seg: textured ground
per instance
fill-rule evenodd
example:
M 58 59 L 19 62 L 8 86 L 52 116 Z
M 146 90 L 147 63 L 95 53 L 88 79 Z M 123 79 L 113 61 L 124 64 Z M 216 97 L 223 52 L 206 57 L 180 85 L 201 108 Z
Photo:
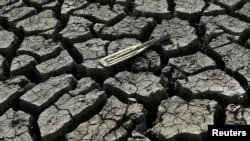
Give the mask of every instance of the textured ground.
M 108 0 L 0 0 L 0 140 L 9 141 L 84 141 L 88 140 L 155 141 L 194 141 L 206 141 L 207 124 L 250 125 L 250 10 L 250 0 Z M 141 43 L 163 35 L 171 37 L 165 40 L 140 54 L 126 61 L 112 67 L 106 68 L 99 64 L 99 59 L 129 46 Z

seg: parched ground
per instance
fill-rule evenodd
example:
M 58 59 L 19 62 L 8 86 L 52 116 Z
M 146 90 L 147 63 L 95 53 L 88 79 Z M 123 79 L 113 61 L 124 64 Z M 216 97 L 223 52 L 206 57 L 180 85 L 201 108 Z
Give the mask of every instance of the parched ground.
M 206 136 L 209 124 L 236 125 L 250 125 L 250 0 L 0 0 L 0 141 L 103 141 L 207 141 Z M 145 42 L 153 38 L 167 35 L 169 38 L 155 45 L 138 55 L 114 66 L 106 68 L 99 63 L 100 59 L 127 47 Z

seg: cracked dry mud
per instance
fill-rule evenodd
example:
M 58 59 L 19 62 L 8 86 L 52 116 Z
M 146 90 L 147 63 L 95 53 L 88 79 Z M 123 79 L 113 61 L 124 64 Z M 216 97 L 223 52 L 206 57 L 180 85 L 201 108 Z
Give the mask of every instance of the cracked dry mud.
M 217 119 L 214 118 L 215 111 L 220 109 L 217 102 L 213 100 L 201 99 L 195 99 L 188 102 L 178 96 L 174 96 L 166 100 L 163 100 L 160 106 L 159 105 L 158 117 L 157 117 L 159 121 L 150 131 L 153 137 L 157 140 L 185 140 L 189 141 L 196 140 L 202 140 L 207 137 L 204 135 L 207 129 L 207 124 L 215 124 Z
M 206 136 L 209 124 L 240 125 L 250 125 L 250 119 L 250 9 L 250 0 L 244 0 L 94 0 L 0 0 L 0 140 L 9 141 L 17 141 L 21 140 L 30 141 L 84 141 L 88 140 L 139 141 L 179 141 L 188 140 L 207 141 Z M 168 38 L 146 50 L 138 55 L 111 67 L 104 67 L 98 62 L 101 58 L 133 45 L 139 44 L 160 36 L 168 36 Z

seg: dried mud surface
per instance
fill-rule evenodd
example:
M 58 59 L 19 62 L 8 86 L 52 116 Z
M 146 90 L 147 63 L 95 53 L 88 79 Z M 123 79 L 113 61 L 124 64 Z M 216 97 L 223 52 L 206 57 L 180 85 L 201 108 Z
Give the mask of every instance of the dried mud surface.
M 0 0 L 0 140 L 7 141 L 84 141 L 88 140 L 129 141 L 180 141 L 187 140 L 206 141 L 207 125 L 212 124 L 235 125 L 250 125 L 250 119 L 250 9 L 250 0 L 244 0 L 146 0 L 7 0 Z M 114 66 L 106 68 L 98 63 L 101 58 L 132 45 L 139 44 L 162 35 L 170 37 L 155 45 L 138 55 Z

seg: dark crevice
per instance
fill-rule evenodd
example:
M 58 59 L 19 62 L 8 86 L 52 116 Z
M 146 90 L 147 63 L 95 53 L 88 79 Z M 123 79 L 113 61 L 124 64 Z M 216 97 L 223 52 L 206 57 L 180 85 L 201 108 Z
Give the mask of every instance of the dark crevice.
M 5 76 L 5 78 L 3 78 L 7 80 L 10 76 L 10 71 L 11 61 L 8 60 L 5 64 L 4 67 L 4 71 L 3 69 Z
M 138 37 L 140 36 L 134 35 L 125 34 L 115 35 L 103 34 L 99 37 L 103 40 L 114 41 L 125 38 L 134 38 L 140 41 L 145 40 L 143 37 Z
M 154 30 L 157 25 L 157 22 L 154 20 L 153 22 L 148 24 L 143 30 L 142 28 L 143 32 L 144 30 L 143 37 L 140 41 L 141 42 L 145 42 L 150 40 L 151 34 L 152 34 Z
M 161 68 L 165 68 L 163 67 L 167 66 L 168 62 L 169 62 L 169 58 L 166 58 L 166 56 L 161 54 L 160 53 L 161 66 Z M 158 52 L 157 51 L 157 53 L 158 53 Z
M 175 82 L 174 81 L 170 81 L 167 86 L 167 89 L 166 90 L 169 95 L 169 97 L 172 97 L 176 95 L 177 93 L 175 87 Z
M 114 7 L 112 6 L 116 4 L 116 0 L 87 0 L 88 3 L 98 3 L 102 5 L 110 5 L 108 6 L 112 9 Z
M 171 42 L 171 41 L 167 39 L 168 40 L 165 40 L 157 44 L 152 46 L 151 48 L 160 56 L 160 61 L 161 69 L 162 69 L 168 64 L 169 58 L 164 55 L 164 53 L 162 49 L 162 45 L 166 45 Z
M 24 38 L 25 37 L 24 32 L 22 28 L 23 27 L 18 28 L 12 27 L 8 21 L 7 18 L 0 18 L 0 26 L 1 26 L 6 30 L 12 32 L 16 35 L 17 39 L 17 44 L 19 45 L 23 42 Z
M 24 40 L 25 36 L 23 27 L 20 27 L 19 30 L 14 30 L 14 34 L 16 35 L 17 39 L 17 43 L 18 47 L 15 49 L 17 50 L 20 46 Z M 17 51 L 15 51 L 15 52 L 16 52 Z
M 28 7 L 32 7 L 36 9 L 39 14 L 42 10 L 42 6 L 36 3 L 37 2 L 32 2 L 29 0 L 23 0 L 23 4 L 24 2 Z M 47 1 L 47 3 L 48 3 L 48 2 Z
M 205 0 L 207 1 L 211 1 L 215 4 L 220 6 L 221 7 L 225 9 L 227 15 L 233 15 L 235 10 L 237 10 L 243 7 L 246 2 L 247 1 L 242 0 L 236 4 L 232 6 L 231 7 L 217 0 Z
M 89 27 L 89 30 L 91 34 L 94 38 L 98 38 L 98 33 L 95 32 L 94 27 L 96 23 L 92 23 Z
M 244 15 L 239 13 L 233 12 L 233 14 L 232 12 L 230 16 L 232 16 L 239 19 L 239 20 L 249 23 L 250 21 L 250 17 L 248 15 Z
M 62 17 L 57 19 L 60 19 L 60 25 L 61 23 L 60 27 L 61 27 L 59 31 L 58 32 L 58 33 L 66 27 L 67 27 L 67 26 L 69 19 L 69 18 L 66 19 L 61 16 Z
M 201 22 L 201 17 L 202 17 L 205 10 L 210 6 L 209 2 L 205 2 L 205 4 L 202 9 L 201 12 L 200 12 L 191 19 L 189 20 L 189 24 L 196 29 L 196 35 L 197 35 L 199 40 L 202 46 L 204 43 L 204 38 L 206 30 L 205 25 L 205 24 Z
M 62 5 L 64 2 L 64 0 L 58 0 L 58 3 L 59 1 Z
M 11 5 L 17 2 L 17 0 L 9 0 L 8 3 L 5 4 L 7 5 Z M 4 7 L 6 5 L 1 5 L 3 6 L 0 6 L 0 8 Z
M 30 7 L 32 7 L 29 2 L 29 0 L 22 0 L 22 2 L 26 5 Z
M 106 24 L 104 25 L 108 26 L 112 26 L 119 22 L 126 17 L 126 14 L 122 13 L 112 19 L 108 21 L 103 20 L 91 15 L 84 15 L 78 14 L 74 14 L 74 16 L 82 17 L 94 23 Z M 112 12 L 116 13 L 118 12 L 114 11 Z
M 126 8 L 124 10 L 127 15 L 132 15 L 133 13 L 133 11 L 135 7 L 135 0 L 126 0 Z
M 31 126 L 30 129 L 30 133 L 34 140 L 37 141 L 42 141 L 40 129 L 38 123 L 37 124 L 38 119 L 32 116 L 31 116 L 29 120 L 31 121 L 29 121 Z
M 155 122 L 157 118 L 158 108 L 156 105 L 154 108 L 148 109 L 146 107 L 147 112 L 146 121 L 147 129 L 149 129 L 153 127 L 154 126 L 156 122 Z
M 61 11 L 62 5 L 64 1 L 65 0 L 58 0 L 59 3 L 56 7 L 55 12 L 54 10 L 56 17 L 56 19 L 60 21 L 60 27 L 58 31 L 58 33 L 67 26 L 68 20 L 67 18 L 67 20 L 62 18 Z
M 104 48 L 105 52 L 105 56 L 108 56 L 108 48 L 110 44 L 110 42 L 106 43 L 108 44 L 105 44 Z
M 208 43 L 208 39 L 206 37 L 206 27 L 205 23 L 201 22 L 199 22 L 199 24 L 197 28 L 196 29 L 196 33 L 200 42 L 200 51 L 203 52 L 204 52 L 204 51 L 206 48 Z
M 19 75 L 23 75 L 27 78 L 28 78 L 30 82 L 37 84 L 41 81 L 40 80 L 35 71 L 35 67 L 34 65 L 36 64 L 29 64 L 29 66 L 27 68 L 23 69 L 19 69 L 18 72 L 16 71 L 11 75 L 13 76 L 10 76 L 10 66 L 8 66 L 8 77 L 12 78 L 10 77 L 15 77 Z
M 151 71 L 155 70 L 154 69 L 154 67 L 152 67 L 153 63 L 153 62 L 149 60 L 149 59 L 144 56 L 142 57 L 145 59 L 147 59 L 150 72 Z M 158 71 L 154 71 L 154 73 L 153 71 L 154 75 L 159 76 L 161 73 L 162 68 L 160 67 Z M 161 66 L 161 61 L 160 64 Z M 159 54 L 158 53 L 158 55 L 159 55 Z
M 166 83 L 163 85 L 165 88 L 167 92 L 169 97 L 175 96 L 177 94 L 175 86 L 176 79 L 173 78 L 174 68 L 170 66 L 165 67 L 162 71 L 161 78 L 162 79 L 163 79 L 168 83 Z
M 126 114 L 125 113 L 119 121 L 117 121 L 113 120 L 116 122 L 116 126 L 114 127 L 110 130 L 109 131 L 106 135 L 110 134 L 115 131 L 119 129 L 121 127 L 123 127 L 128 133 L 133 131 L 131 130 L 133 129 L 127 129 L 123 126 L 123 122 L 124 123 L 129 120 L 130 117 L 126 115 Z M 128 137 L 129 136 L 125 137 L 127 140 Z M 128 111 L 124 112 L 126 113 Z M 106 120 L 104 119 L 103 119 L 101 120 Z
M 94 23 L 93 26 L 93 31 L 90 32 L 93 32 L 92 35 L 96 35 L 96 38 L 101 38 L 101 33 L 104 27 L 106 27 L 106 25 L 98 23 Z M 91 28 L 91 30 L 92 30 L 92 29 Z
M 76 67 L 75 67 L 71 70 L 71 74 L 78 80 L 80 80 L 82 77 L 78 72 Z
M 18 30 L 11 29 L 9 26 L 4 26 L 4 28 L 6 28 L 5 30 L 9 31 L 13 33 L 14 33 L 15 37 L 15 39 L 14 44 L 11 45 L 15 46 L 12 48 L 14 48 L 11 52 L 13 53 L 9 56 L 3 56 L 7 59 L 6 66 L 4 67 L 5 75 L 8 77 L 10 77 L 10 71 L 11 63 L 14 58 L 15 57 L 17 56 L 16 52 L 17 50 L 20 46 L 23 41 L 25 36 L 24 37 L 24 33 L 22 29 Z
M 61 23 L 61 28 L 64 29 L 67 25 L 69 20 L 69 16 L 61 15 L 61 19 L 60 17 Z
M 151 128 L 157 123 L 158 107 L 162 101 L 168 98 L 168 96 L 164 97 L 163 100 L 162 98 L 160 102 L 155 103 L 151 105 L 149 105 L 144 102 L 139 99 L 141 98 L 137 98 L 138 103 L 144 105 L 142 106 L 146 109 L 147 113 L 146 118 L 146 123 L 147 129 L 150 129 Z
M 246 91 L 249 87 L 249 84 L 246 78 L 242 75 L 236 71 L 234 71 L 228 68 L 225 69 L 227 70 L 225 70 L 227 74 L 234 78 L 237 82 L 238 81 L 242 88 L 243 87 Z
M 73 15 L 73 14 L 75 11 L 83 9 L 87 7 L 90 3 L 86 3 L 88 4 L 83 5 L 80 7 L 73 9 L 71 9 L 68 13 L 64 14 L 61 14 L 61 19 L 60 17 L 61 20 L 64 24 L 66 26 L 70 16 Z
M 63 43 L 62 45 L 68 52 L 75 62 L 78 64 L 82 63 L 84 58 L 83 57 L 79 51 L 72 45 L 68 43 Z
M 2 75 L 4 75 L 0 77 L 0 81 L 4 81 L 7 80 L 10 75 L 10 65 L 7 60 L 6 58 L 2 63 L 2 66 L 0 67 L 4 67 L 3 68 L 2 72 L 3 70 Z
M 168 11 L 170 11 L 172 15 L 173 16 L 175 12 L 175 10 L 176 4 L 174 0 L 167 0 L 168 6 Z
M 250 105 L 250 86 L 249 85 L 247 89 L 246 90 L 246 91 L 248 98 L 248 104 L 247 102 L 246 107 L 249 107 Z
M 38 4 L 37 2 L 33 2 L 29 0 L 23 0 L 23 1 L 26 5 L 30 7 L 34 7 L 38 12 L 39 13 L 43 11 L 44 10 L 45 10 L 49 8 L 44 8 L 43 6 L 44 6 L 51 3 L 52 2 L 56 2 L 54 1 L 48 1 L 41 3 L 43 4 Z M 56 7 L 52 8 L 50 8 L 48 9 L 52 10 L 56 13 L 58 18 L 61 18 L 59 17 L 60 15 L 61 8 L 60 8 L 63 2 L 63 0 L 58 0 L 59 4 L 59 6 L 57 3 Z
M 222 105 L 217 104 L 216 107 L 214 114 L 214 125 L 224 125 L 225 123 L 226 116 L 226 112 L 225 109 L 227 108 L 220 106 Z
M 4 29 L 8 30 L 6 29 L 10 29 L 8 21 L 9 20 L 5 17 L 0 17 L 0 27 L 1 25 Z
M 125 14 L 123 13 L 121 14 L 117 17 L 115 19 L 111 20 L 106 23 L 103 23 L 107 25 L 105 26 L 114 26 L 115 24 L 120 22 L 121 21 L 127 16 L 125 12 Z
M 245 47 L 245 44 L 248 39 L 250 39 L 250 27 L 246 29 L 240 34 L 240 36 L 238 40 L 238 44 L 242 45 L 241 46 Z
M 165 13 L 159 14 L 152 13 L 146 12 L 146 13 L 139 11 L 134 12 L 131 16 L 133 16 L 137 18 L 143 17 L 147 18 L 151 18 L 155 20 L 154 21 L 158 24 L 159 24 L 163 21 L 161 20 L 167 19 L 167 20 L 172 18 L 173 15 L 169 16 L 168 12 L 166 15 Z
M 54 10 L 56 17 L 59 21 L 62 21 L 61 16 L 61 11 L 62 3 L 59 2 L 59 4 L 57 4 L 55 9 Z
M 21 108 L 19 101 L 20 103 L 19 98 L 20 97 L 27 92 L 32 89 L 35 85 L 34 83 L 30 83 L 25 80 L 26 81 L 21 81 L 17 84 L 23 89 L 20 91 L 18 98 L 17 96 L 17 99 L 15 99 L 15 103 L 14 101 L 12 107 L 15 111 L 21 110 L 20 106 Z
M 156 136 L 150 131 L 148 131 L 145 136 L 150 140 L 153 141 L 166 141 L 168 140 L 164 137 L 160 135 Z

